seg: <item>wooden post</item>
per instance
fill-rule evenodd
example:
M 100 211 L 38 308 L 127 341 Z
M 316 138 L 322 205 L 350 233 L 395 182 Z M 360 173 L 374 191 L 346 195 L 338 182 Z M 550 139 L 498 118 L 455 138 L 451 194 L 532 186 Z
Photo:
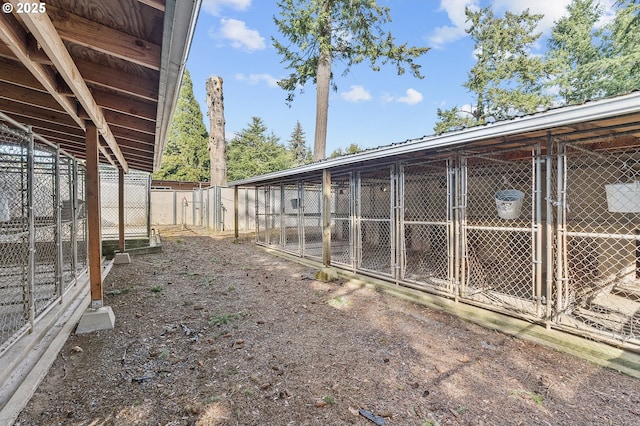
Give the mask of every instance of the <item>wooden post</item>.
M 225 143 L 225 135 L 224 102 L 222 87 L 223 81 L 221 77 L 217 76 L 210 76 L 206 83 L 208 114 L 210 121 L 210 127 L 208 147 L 210 154 L 210 174 L 211 172 L 210 183 L 211 186 L 226 186 L 227 180 L 227 173 L 225 152 L 226 148 Z
M 119 229 L 119 252 L 124 254 L 125 250 L 125 223 L 124 200 L 124 171 L 120 166 L 118 169 L 118 207 Z
M 331 190 L 331 172 L 326 169 L 323 172 L 323 180 L 322 189 L 323 193 L 322 202 L 322 214 L 323 236 L 323 263 L 326 267 L 331 265 Z
M 234 235 L 237 240 L 239 237 L 239 221 L 238 200 L 238 187 L 234 185 Z
M 101 217 L 99 183 L 99 172 L 98 168 L 99 158 L 99 134 L 95 125 L 91 122 L 87 120 L 86 127 L 86 189 L 87 197 L 86 204 L 87 208 L 88 236 L 89 272 L 90 283 L 91 305 L 91 309 L 100 309 L 103 305 L 103 296 L 101 262 Z

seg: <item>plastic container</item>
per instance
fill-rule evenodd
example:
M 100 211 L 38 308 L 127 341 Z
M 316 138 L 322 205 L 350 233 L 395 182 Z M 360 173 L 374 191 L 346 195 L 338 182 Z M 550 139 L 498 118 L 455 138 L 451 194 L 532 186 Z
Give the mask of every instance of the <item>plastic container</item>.
M 608 208 L 609 212 L 620 213 L 636 213 L 640 212 L 640 181 L 636 181 L 632 183 L 621 183 L 605 185 L 605 188 Z
M 505 219 L 514 219 L 518 218 L 520 214 L 524 196 L 524 193 L 518 190 L 512 189 L 507 189 L 496 192 L 495 198 L 497 211 L 499 217 Z

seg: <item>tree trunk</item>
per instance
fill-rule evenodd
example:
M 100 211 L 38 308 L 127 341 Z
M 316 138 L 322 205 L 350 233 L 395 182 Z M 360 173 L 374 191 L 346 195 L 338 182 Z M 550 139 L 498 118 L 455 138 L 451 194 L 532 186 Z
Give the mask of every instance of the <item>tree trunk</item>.
M 321 39 L 316 78 L 317 93 L 316 106 L 316 120 L 315 131 L 313 160 L 318 161 L 326 158 L 326 148 L 327 130 L 329 99 L 329 93 L 331 74 L 331 64 L 332 60 L 330 39 L 331 35 L 331 23 L 330 16 L 331 0 L 325 0 L 323 6 L 327 21 L 322 23 L 323 31 Z
M 211 76 L 206 83 L 208 113 L 210 121 L 210 128 L 208 146 L 210 157 L 210 167 L 211 173 L 210 186 L 225 186 L 227 182 L 225 129 L 224 108 L 223 101 L 222 78 L 217 76 Z

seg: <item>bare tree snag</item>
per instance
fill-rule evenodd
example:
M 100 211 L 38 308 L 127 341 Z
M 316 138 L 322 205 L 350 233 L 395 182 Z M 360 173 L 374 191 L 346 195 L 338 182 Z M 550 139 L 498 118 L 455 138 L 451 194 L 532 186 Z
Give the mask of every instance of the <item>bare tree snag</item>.
M 227 173 L 225 151 L 226 153 L 225 130 L 225 126 L 222 84 L 223 82 L 222 78 L 218 76 L 210 76 L 206 83 L 208 114 L 210 121 L 210 127 L 208 147 L 210 155 L 211 171 L 211 176 L 210 185 L 215 186 L 225 186 L 227 183 Z

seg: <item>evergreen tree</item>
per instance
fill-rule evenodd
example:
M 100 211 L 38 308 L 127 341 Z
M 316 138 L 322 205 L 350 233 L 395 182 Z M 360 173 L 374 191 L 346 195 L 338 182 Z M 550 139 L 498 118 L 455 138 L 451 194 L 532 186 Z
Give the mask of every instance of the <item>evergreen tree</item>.
M 603 38 L 603 59 L 591 65 L 591 71 L 603 76 L 600 83 L 605 96 L 612 96 L 627 93 L 633 90 L 640 89 L 640 21 L 638 17 L 640 12 L 640 1 L 622 1 L 617 11 L 615 20 L 606 28 Z
M 290 168 L 292 164 L 291 154 L 284 146 L 279 143 L 279 138 L 272 133 L 267 135 L 267 127 L 259 117 L 252 117 L 252 122 L 229 142 L 226 150 L 227 172 L 229 181 L 234 181 Z
M 547 86 L 558 90 L 560 98 L 563 104 L 576 104 L 600 97 L 603 93 L 602 82 L 602 70 L 598 71 L 599 64 L 603 56 L 598 41 L 602 35 L 602 31 L 596 29 L 596 23 L 603 13 L 597 1 L 591 0 L 573 0 L 567 7 L 568 15 L 559 19 L 555 24 L 548 42 L 549 49 L 546 56 L 552 75 Z
M 193 92 L 193 86 L 189 71 L 185 69 L 181 84 L 175 112 L 171 123 L 160 169 L 153 174 L 153 178 L 161 180 L 194 181 L 208 181 L 210 177 L 210 162 L 208 148 L 208 135 L 203 120 L 203 115 Z
M 362 149 L 358 144 L 352 143 L 346 149 L 338 148 L 333 151 L 330 155 L 329 158 L 334 158 L 346 155 L 354 154 L 363 151 L 363 147 Z
M 312 163 L 312 157 L 311 150 L 306 145 L 306 136 L 299 121 L 297 121 L 289 140 L 289 149 L 291 153 L 293 167 L 301 166 L 302 165 Z
M 294 92 L 305 86 L 308 81 L 316 83 L 316 123 L 313 153 L 313 161 L 325 159 L 329 88 L 332 84 L 332 63 L 336 60 L 342 61 L 347 65 L 343 74 L 348 72 L 350 67 L 368 60 L 372 69 L 376 71 L 380 69 L 378 63 L 385 64 L 389 62 L 396 65 L 398 74 L 405 73 L 405 65 L 410 68 L 414 76 L 422 78 L 419 71 L 420 66 L 413 61 L 428 51 L 428 48 L 407 46 L 407 44 L 397 45 L 391 33 L 382 28 L 390 19 L 389 8 L 378 6 L 375 1 L 365 0 L 279 0 L 280 17 L 274 19 L 279 31 L 288 40 L 283 43 L 273 38 L 274 45 L 287 68 L 293 71 L 289 77 L 280 81 L 279 85 L 288 92 L 287 102 L 293 101 Z
M 539 38 L 541 34 L 533 31 L 543 15 L 532 14 L 527 10 L 520 14 L 515 14 L 507 11 L 504 17 L 495 17 L 490 6 L 476 11 L 467 8 L 465 12 L 470 26 L 466 31 L 474 41 L 477 61 L 468 74 L 468 80 L 463 85 L 476 97 L 472 113 L 473 117 L 461 117 L 458 110 L 438 111 L 438 122 L 434 130 L 438 133 L 468 125 L 483 124 L 487 122 L 507 119 L 520 114 L 527 114 L 551 105 L 551 97 L 543 94 L 541 82 L 547 73 L 545 62 L 540 58 L 529 54 L 534 44 Z

